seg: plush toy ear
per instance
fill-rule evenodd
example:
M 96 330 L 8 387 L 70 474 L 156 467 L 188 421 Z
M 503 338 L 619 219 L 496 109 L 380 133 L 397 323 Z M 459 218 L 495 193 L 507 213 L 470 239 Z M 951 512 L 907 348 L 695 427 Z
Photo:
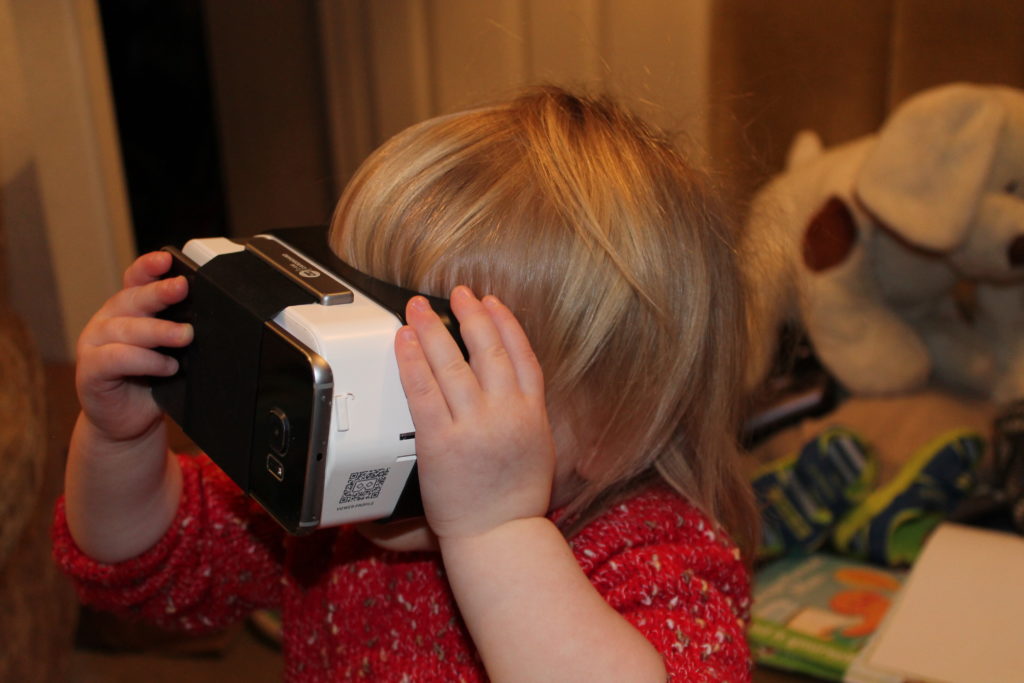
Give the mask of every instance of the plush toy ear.
M 963 238 L 989 173 L 1006 115 L 1003 108 L 989 90 L 979 86 L 957 84 L 931 90 L 908 101 L 894 113 L 880 131 L 876 143 L 869 152 L 855 182 L 856 193 L 870 213 L 909 242 L 926 249 L 943 252 L 954 248 Z
M 805 165 L 822 155 L 824 148 L 823 142 L 818 134 L 810 130 L 801 130 L 795 136 L 788 151 L 784 168 L 789 171 Z

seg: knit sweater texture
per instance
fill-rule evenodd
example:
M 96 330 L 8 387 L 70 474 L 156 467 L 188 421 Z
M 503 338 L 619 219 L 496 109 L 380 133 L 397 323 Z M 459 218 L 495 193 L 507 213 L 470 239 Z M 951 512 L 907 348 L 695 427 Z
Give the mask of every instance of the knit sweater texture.
M 67 529 L 63 500 L 58 502 L 54 525 L 54 554 L 60 566 L 72 577 L 82 603 L 169 629 L 198 633 L 219 630 L 261 608 L 281 609 L 286 681 L 481 681 L 488 680 L 445 578 L 440 554 L 429 552 L 400 553 L 379 549 L 350 527 L 328 528 L 303 537 L 288 536 L 204 456 L 180 456 L 184 479 L 183 498 L 172 526 L 159 543 L 137 558 L 114 564 L 97 563 L 77 548 Z M 749 574 L 729 538 L 691 505 L 666 489 L 654 488 L 613 507 L 583 528 L 569 543 L 580 566 L 603 598 L 646 636 L 662 654 L 671 678 L 681 681 L 750 681 L 750 658 L 744 635 L 750 604 Z

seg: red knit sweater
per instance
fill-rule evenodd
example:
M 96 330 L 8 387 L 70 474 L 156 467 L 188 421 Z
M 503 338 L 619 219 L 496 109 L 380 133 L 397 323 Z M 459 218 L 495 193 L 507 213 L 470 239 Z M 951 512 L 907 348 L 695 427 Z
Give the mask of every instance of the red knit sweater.
M 200 632 L 223 627 L 260 607 L 280 608 L 283 622 L 286 679 L 290 681 L 364 680 L 383 681 L 478 681 L 487 679 L 445 579 L 439 553 L 393 553 L 378 548 L 347 527 L 322 530 L 305 537 L 289 537 L 206 458 L 182 457 L 184 488 L 182 503 L 170 531 L 156 546 L 137 558 L 114 565 L 99 564 L 76 548 L 67 529 L 62 500 L 58 504 L 53 536 L 56 561 L 73 577 L 83 603 L 171 628 Z M 750 666 L 744 631 L 749 609 L 749 577 L 732 543 L 691 506 L 666 490 L 652 490 L 617 506 L 585 527 L 570 543 L 577 560 L 600 594 L 658 648 L 673 679 L 689 681 L 749 681 Z

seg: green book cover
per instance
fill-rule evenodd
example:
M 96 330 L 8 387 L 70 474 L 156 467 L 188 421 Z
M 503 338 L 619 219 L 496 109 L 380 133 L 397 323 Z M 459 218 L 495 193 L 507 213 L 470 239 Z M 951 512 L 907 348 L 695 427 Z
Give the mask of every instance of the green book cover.
M 755 575 L 752 617 L 748 638 L 755 660 L 767 666 L 796 671 L 831 680 L 842 680 L 844 672 L 878 627 L 902 585 L 905 573 L 822 553 L 784 558 L 763 566 Z

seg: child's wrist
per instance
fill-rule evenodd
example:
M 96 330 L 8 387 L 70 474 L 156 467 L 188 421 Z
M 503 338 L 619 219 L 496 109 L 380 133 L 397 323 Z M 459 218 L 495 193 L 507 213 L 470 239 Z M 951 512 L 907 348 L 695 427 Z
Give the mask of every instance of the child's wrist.
M 79 414 L 75 429 L 76 435 L 80 440 L 88 443 L 91 451 L 103 454 L 106 458 L 121 452 L 132 454 L 141 449 L 153 448 L 154 444 L 158 445 L 166 443 L 166 428 L 162 415 L 143 428 L 140 432 L 125 436 L 110 433 L 83 411 Z M 157 450 L 162 451 L 166 450 L 165 446 L 160 446 Z
M 443 555 L 447 557 L 466 553 L 485 552 L 490 553 L 497 547 L 508 544 L 521 544 L 524 540 L 528 541 L 551 534 L 561 537 L 561 533 L 550 519 L 542 516 L 531 516 L 511 519 L 481 531 L 465 535 L 455 534 L 438 536 L 438 544 Z

